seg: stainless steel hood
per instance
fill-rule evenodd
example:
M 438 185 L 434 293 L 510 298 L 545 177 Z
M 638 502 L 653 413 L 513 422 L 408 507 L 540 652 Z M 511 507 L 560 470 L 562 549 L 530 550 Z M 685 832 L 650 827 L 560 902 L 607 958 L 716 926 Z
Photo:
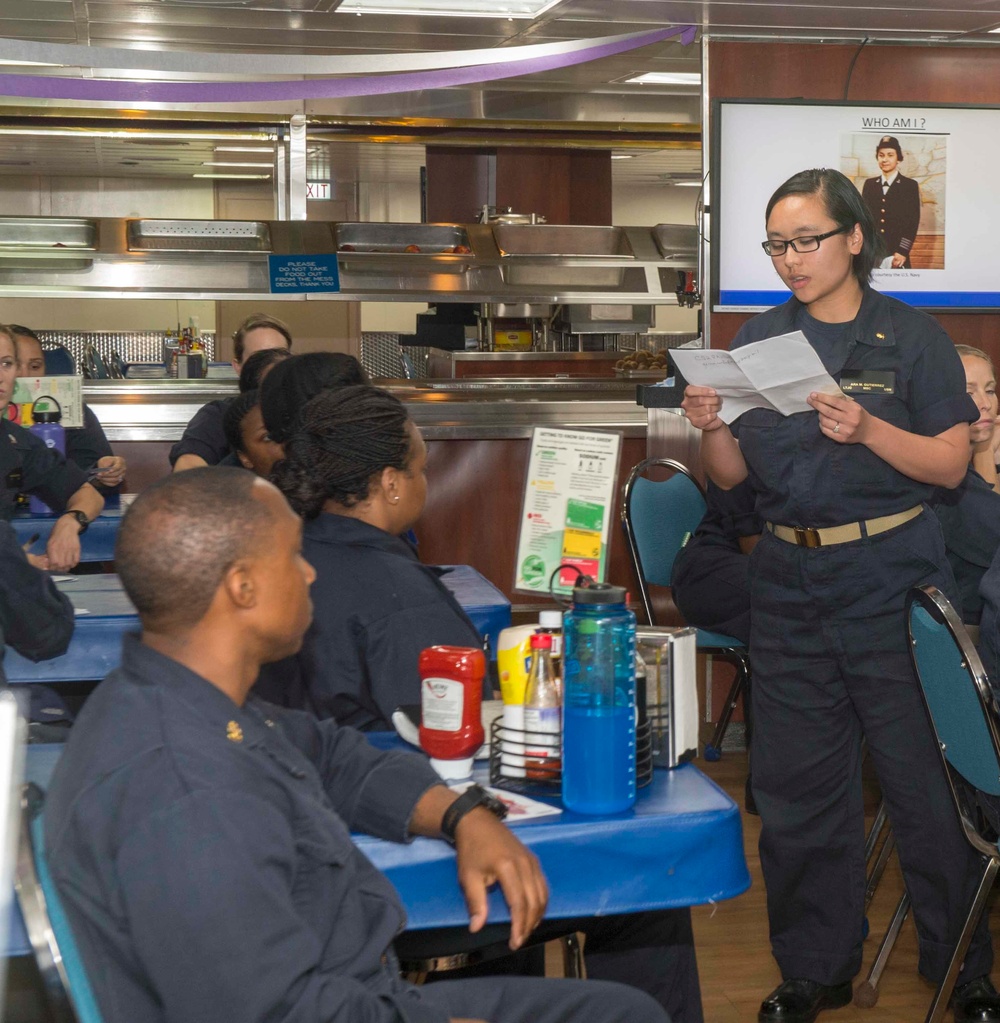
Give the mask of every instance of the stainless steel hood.
M 303 300 L 414 301 L 524 304 L 605 303 L 676 304 L 677 271 L 697 268 L 697 229 L 683 226 L 629 227 L 546 225 L 368 223 L 0 217 L 0 296 L 102 298 L 106 297 Z M 271 293 L 269 256 L 328 256 L 336 253 L 341 290 L 303 294 Z

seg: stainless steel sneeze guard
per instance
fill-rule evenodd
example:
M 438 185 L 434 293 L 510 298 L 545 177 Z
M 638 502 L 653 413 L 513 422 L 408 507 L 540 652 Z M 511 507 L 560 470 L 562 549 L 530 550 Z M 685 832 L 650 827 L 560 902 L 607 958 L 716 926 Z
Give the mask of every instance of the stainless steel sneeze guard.
M 617 380 L 543 381 L 535 379 L 481 378 L 468 381 L 379 381 L 405 404 L 409 414 L 427 439 L 512 439 L 529 437 L 535 425 L 622 430 L 627 437 L 646 436 L 646 410 L 635 403 L 635 384 Z M 177 441 L 193 415 L 208 401 L 235 396 L 236 382 L 173 380 L 131 382 L 117 380 L 85 381 L 83 396 L 100 420 L 110 441 Z
M 697 234 L 695 227 L 665 224 L 655 228 L 575 225 L 364 223 L 305 221 L 239 221 L 18 217 L 0 217 L 0 296 L 98 297 L 306 300 L 445 301 L 504 304 L 605 303 L 676 304 L 677 270 L 696 270 Z M 327 256 L 337 253 L 341 291 L 309 294 L 270 294 L 268 255 Z

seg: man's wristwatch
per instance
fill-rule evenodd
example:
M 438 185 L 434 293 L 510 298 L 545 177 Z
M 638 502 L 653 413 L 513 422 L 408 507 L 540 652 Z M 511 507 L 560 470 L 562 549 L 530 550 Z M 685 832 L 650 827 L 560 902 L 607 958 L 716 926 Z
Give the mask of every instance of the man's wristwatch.
M 84 511 L 77 509 L 69 509 L 62 515 L 73 517 L 79 525 L 78 535 L 85 533 L 91 523 Z
M 481 806 L 488 810 L 501 820 L 507 816 L 507 807 L 478 784 L 473 784 L 467 789 L 445 810 L 441 824 L 441 831 L 445 840 L 454 846 L 457 826 L 460 822 L 471 810 Z

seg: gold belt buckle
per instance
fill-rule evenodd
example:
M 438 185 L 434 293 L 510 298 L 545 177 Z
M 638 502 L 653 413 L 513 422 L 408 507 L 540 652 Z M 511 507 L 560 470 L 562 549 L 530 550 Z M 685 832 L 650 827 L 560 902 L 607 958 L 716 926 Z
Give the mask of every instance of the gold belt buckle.
M 792 527 L 795 535 L 795 541 L 797 545 L 809 548 L 817 548 L 822 546 L 819 530 L 814 528 L 810 528 Z

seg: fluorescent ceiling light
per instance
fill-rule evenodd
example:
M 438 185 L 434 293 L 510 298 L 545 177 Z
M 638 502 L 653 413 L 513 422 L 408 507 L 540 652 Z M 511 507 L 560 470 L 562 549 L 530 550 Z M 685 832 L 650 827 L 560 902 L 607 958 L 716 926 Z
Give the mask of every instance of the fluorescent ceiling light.
M 249 133 L 221 136 L 217 133 L 197 132 L 177 132 L 150 130 L 75 129 L 40 127 L 36 128 L 0 127 L 0 135 L 11 135 L 40 137 L 95 138 L 128 140 L 140 143 L 149 140 L 216 140 L 221 137 L 251 140 L 262 137 L 259 133 Z
M 534 19 L 555 7 L 562 0 L 344 0 L 334 13 L 375 14 L 398 14 L 415 15 L 520 19 Z
M 203 161 L 201 166 L 214 166 L 230 168 L 242 168 L 273 169 L 273 163 L 257 162 L 216 161 Z
M 271 174 L 250 174 L 236 173 L 232 174 L 226 173 L 193 173 L 192 178 L 211 179 L 229 179 L 252 180 L 265 180 L 270 178 Z
M 259 154 L 271 154 L 275 151 L 273 146 L 238 146 L 221 145 L 213 147 L 214 152 L 246 153 Z
M 612 154 L 611 159 L 614 160 L 621 160 L 634 158 L 634 154 Z
M 629 83 L 644 84 L 664 84 L 697 86 L 701 84 L 701 74 L 697 72 L 648 72 L 625 80 Z
M 674 180 L 667 183 L 681 187 L 701 187 L 702 183 L 701 179 L 688 179 L 684 180 Z

